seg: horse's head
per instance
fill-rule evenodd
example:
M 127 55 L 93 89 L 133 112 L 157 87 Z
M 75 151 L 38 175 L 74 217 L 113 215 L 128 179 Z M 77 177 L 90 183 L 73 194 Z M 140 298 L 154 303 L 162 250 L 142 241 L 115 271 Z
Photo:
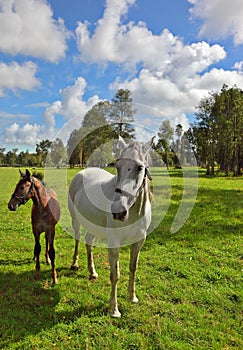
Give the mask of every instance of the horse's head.
M 140 194 L 144 190 L 146 183 L 147 176 L 150 180 L 151 178 L 148 168 L 149 164 L 149 152 L 153 139 L 147 144 L 142 144 L 138 142 L 132 142 L 127 145 L 124 140 L 120 136 L 119 142 L 123 149 L 121 155 L 116 164 L 117 172 L 117 184 L 116 184 L 114 200 L 111 209 L 112 213 L 115 220 L 126 221 L 129 217 L 129 209 L 134 205 Z
M 9 210 L 13 211 L 17 210 L 19 206 L 24 204 L 32 197 L 33 193 L 34 185 L 34 181 L 29 171 L 27 170 L 26 169 L 26 173 L 20 172 L 21 177 L 17 185 L 16 186 L 14 193 L 13 193 L 9 202 L 8 205 Z

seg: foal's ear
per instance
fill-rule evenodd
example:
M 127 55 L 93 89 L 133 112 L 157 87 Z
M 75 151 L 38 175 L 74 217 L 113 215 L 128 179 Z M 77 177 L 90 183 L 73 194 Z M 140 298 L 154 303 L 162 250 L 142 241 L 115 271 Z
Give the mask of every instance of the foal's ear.
M 28 169 L 26 169 L 26 175 L 29 179 L 31 175 Z
M 24 173 L 19 169 L 19 172 L 21 177 L 25 177 L 26 174 Z
M 119 135 L 118 144 L 122 151 L 127 145 L 124 139 Z

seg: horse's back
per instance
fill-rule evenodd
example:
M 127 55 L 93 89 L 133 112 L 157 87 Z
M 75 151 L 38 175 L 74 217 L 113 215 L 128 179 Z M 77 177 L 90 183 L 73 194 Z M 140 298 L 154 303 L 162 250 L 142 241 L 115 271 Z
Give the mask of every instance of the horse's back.
M 107 215 L 110 215 L 110 209 L 112 197 L 115 187 L 115 176 L 106 171 L 99 168 L 87 168 L 75 175 L 70 185 L 69 192 L 69 209 L 73 220 L 77 221 L 88 230 L 93 233 L 101 233 L 106 228 L 107 222 Z

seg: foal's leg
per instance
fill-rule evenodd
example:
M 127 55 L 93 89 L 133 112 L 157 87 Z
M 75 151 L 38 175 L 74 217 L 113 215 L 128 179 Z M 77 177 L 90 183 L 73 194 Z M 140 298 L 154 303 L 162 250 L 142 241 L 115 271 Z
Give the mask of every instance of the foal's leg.
M 49 247 L 48 236 L 45 232 L 46 249 L 45 250 L 46 264 L 50 265 L 51 263 L 51 261 L 49 255 L 48 251 L 49 253 Z
M 138 298 L 136 297 L 135 290 L 135 276 L 138 262 L 139 256 L 139 254 L 145 240 L 146 239 L 143 239 L 131 245 L 130 252 L 130 264 L 129 269 L 130 267 L 130 273 L 128 290 L 130 297 L 131 301 L 135 303 L 139 302 L 138 301 Z
M 55 227 L 53 227 L 47 232 L 46 233 L 47 238 L 48 236 L 48 240 L 49 246 L 48 255 L 50 259 L 52 267 L 52 272 L 53 284 L 58 284 L 56 268 L 55 267 L 55 254 L 54 243 L 55 231 Z
M 98 278 L 98 275 L 95 269 L 94 261 L 93 258 L 92 247 L 95 237 L 89 233 L 87 233 L 86 236 L 86 243 L 87 259 L 89 275 L 89 280 L 96 279 Z
M 36 280 L 39 279 L 40 275 L 40 262 L 39 258 L 41 250 L 40 239 L 40 233 L 33 231 L 35 239 L 34 254 L 34 258 L 36 262 L 36 269 L 35 278 Z
M 111 296 L 110 301 L 111 307 L 111 311 L 110 315 L 117 318 L 121 317 L 121 314 L 118 309 L 117 296 L 117 284 L 120 276 L 119 267 L 119 260 L 118 262 L 119 256 L 119 248 L 109 248 L 108 250 L 109 254 L 110 272 L 110 278 L 112 287 L 111 290 Z
M 72 224 L 75 234 L 75 247 L 73 257 L 73 262 L 71 266 L 71 270 L 77 271 L 79 267 L 78 264 L 78 260 L 79 256 L 78 255 L 78 251 L 80 239 L 80 224 L 74 219 L 72 220 Z

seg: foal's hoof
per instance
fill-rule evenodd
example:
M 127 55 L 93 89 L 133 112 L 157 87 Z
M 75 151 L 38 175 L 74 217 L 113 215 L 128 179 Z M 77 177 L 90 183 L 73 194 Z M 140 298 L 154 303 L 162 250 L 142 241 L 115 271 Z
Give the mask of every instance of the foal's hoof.
M 72 265 L 70 269 L 73 271 L 78 271 L 79 267 L 76 265 Z
M 36 281 L 40 279 L 40 273 L 36 273 L 34 277 L 35 282 Z

